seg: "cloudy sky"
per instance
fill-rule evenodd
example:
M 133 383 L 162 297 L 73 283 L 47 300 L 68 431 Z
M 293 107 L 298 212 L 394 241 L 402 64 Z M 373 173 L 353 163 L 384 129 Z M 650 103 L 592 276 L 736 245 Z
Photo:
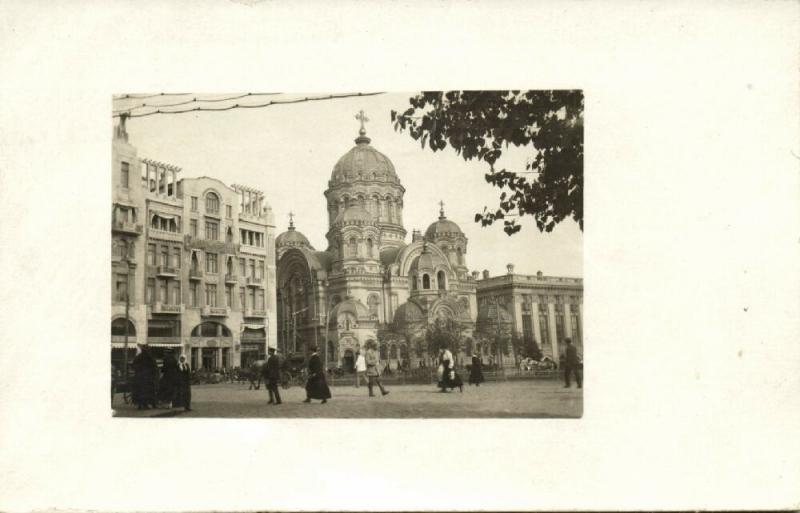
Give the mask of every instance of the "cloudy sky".
M 359 128 L 355 115 L 362 108 L 370 121 L 365 125 L 373 147 L 390 158 L 405 189 L 403 216 L 409 242 L 412 229 L 424 230 L 438 218 L 439 200 L 444 201 L 447 217 L 459 224 L 468 238 L 467 266 L 472 270 L 488 270 L 494 275 L 505 273 L 506 263 L 515 263 L 515 272 L 532 274 L 540 270 L 547 275 L 582 276 L 582 253 L 583 235 L 575 222 L 565 220 L 551 233 L 540 233 L 531 219 L 524 219 L 522 231 L 510 237 L 503 232 L 501 223 L 483 229 L 473 216 L 485 206 L 496 207 L 499 191 L 485 182 L 486 163 L 465 162 L 450 148 L 434 153 L 428 148 L 424 149 L 406 133 L 394 132 L 389 111 L 407 109 L 410 92 L 380 95 L 272 106 L 267 108 L 152 116 L 130 119 L 127 124 L 131 143 L 137 147 L 140 156 L 174 164 L 182 168 L 181 177 L 212 176 L 228 184 L 239 183 L 263 190 L 274 211 L 278 234 L 287 228 L 289 211 L 296 213 L 295 224 L 319 251 L 326 248 L 327 215 L 324 193 L 334 164 L 352 147 Z M 235 103 L 252 104 L 270 100 L 325 95 L 306 93 L 242 99 L 229 102 L 204 104 L 215 108 Z M 115 101 L 114 108 L 125 108 L 134 103 L 176 103 L 192 96 Z M 525 160 L 525 152 L 516 151 L 508 154 L 502 163 L 511 169 L 521 169 Z M 202 94 L 202 98 L 226 97 Z

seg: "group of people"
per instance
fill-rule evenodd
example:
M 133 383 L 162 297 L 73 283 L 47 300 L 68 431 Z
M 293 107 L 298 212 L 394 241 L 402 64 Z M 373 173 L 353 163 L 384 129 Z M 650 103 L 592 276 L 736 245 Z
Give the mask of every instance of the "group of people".
M 184 355 L 180 356 L 179 363 L 172 352 L 166 353 L 160 372 L 158 366 L 147 345 L 138 345 L 137 354 L 133 361 L 134 377 L 131 390 L 133 403 L 140 409 L 158 408 L 159 403 L 166 404 L 168 408 L 182 407 L 187 411 L 191 411 L 191 370 Z

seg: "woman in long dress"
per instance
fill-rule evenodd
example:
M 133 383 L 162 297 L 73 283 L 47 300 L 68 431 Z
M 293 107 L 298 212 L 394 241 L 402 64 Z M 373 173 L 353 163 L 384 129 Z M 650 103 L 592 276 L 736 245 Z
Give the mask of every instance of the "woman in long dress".
M 158 370 L 156 362 L 152 356 L 147 345 L 142 345 L 139 352 L 134 359 L 132 365 L 135 370 L 133 392 L 133 402 L 137 405 L 138 409 L 155 408 L 157 400 L 156 394 L 158 379 Z
M 442 392 L 446 392 L 449 389 L 459 388 L 462 393 L 463 391 L 463 382 L 456 372 L 454 362 L 453 355 L 446 347 L 442 352 L 440 358 L 441 365 L 443 368 L 442 378 L 438 385 Z
M 469 382 L 470 385 L 474 384 L 478 387 L 484 381 L 484 377 L 482 373 L 482 363 L 481 358 L 474 353 L 472 355 Z
M 308 364 L 309 376 L 306 385 L 306 391 L 307 397 L 303 402 L 310 403 L 312 399 L 322 399 L 321 403 L 325 404 L 332 396 L 326 381 L 322 363 L 316 347 L 312 347 L 312 353 Z
M 177 395 L 179 383 L 180 371 L 178 364 L 173 354 L 169 351 L 165 356 L 161 371 L 162 375 L 161 379 L 159 383 L 160 400 L 168 404 L 168 408 L 172 408 L 177 402 Z

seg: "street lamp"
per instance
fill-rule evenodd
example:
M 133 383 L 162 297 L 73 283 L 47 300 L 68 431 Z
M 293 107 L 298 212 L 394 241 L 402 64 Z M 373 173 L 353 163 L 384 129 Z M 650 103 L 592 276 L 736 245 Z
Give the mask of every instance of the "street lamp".
M 129 317 L 130 297 L 130 280 L 131 264 L 129 260 L 126 247 L 126 253 L 122 261 L 125 265 L 127 271 L 126 276 L 125 299 L 125 327 L 123 353 L 123 371 L 124 381 L 128 387 L 128 351 L 129 329 L 130 321 Z

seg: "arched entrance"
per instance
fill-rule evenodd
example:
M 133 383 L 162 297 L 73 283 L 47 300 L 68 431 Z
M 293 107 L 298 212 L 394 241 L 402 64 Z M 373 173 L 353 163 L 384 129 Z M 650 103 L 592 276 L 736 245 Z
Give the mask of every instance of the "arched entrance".
M 355 366 L 355 359 L 353 351 L 351 349 L 347 349 L 344 353 L 343 364 L 344 371 L 348 373 L 353 373 Z

